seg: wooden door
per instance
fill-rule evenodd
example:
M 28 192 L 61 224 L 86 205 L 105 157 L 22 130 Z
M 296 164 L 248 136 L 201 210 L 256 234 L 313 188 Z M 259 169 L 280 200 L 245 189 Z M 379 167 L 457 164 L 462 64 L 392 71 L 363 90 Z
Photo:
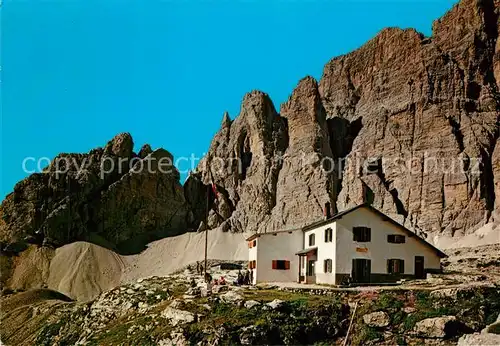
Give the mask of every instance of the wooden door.
M 371 270 L 371 260 L 365 259 L 353 259 L 352 262 L 352 278 L 355 283 L 368 283 L 370 282 Z
M 425 279 L 426 275 L 425 274 L 424 257 L 422 256 L 415 256 L 415 278 L 420 279 Z

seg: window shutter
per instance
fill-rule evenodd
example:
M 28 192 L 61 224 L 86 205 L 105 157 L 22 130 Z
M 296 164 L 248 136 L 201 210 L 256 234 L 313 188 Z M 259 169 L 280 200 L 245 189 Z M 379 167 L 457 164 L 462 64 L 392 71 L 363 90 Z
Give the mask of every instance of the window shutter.
M 404 274 L 405 270 L 404 269 L 404 260 L 400 260 L 400 269 L 399 273 Z
M 285 261 L 285 269 L 288 270 L 290 269 L 290 261 Z
M 277 261 L 276 260 L 272 260 L 272 269 L 276 269 L 277 267 Z
M 391 261 L 389 258 L 387 261 L 387 273 L 391 274 L 389 273 L 393 272 L 391 270 Z

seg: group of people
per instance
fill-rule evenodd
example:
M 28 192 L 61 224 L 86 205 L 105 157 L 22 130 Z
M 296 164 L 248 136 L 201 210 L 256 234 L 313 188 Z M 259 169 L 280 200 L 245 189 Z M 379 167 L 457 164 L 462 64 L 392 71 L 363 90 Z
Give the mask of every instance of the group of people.
M 248 285 L 252 284 L 253 280 L 253 272 L 247 269 L 243 274 L 240 269 L 238 272 L 237 280 L 235 281 L 235 285 Z
M 198 275 L 204 275 L 205 281 L 208 283 L 215 285 L 227 285 L 225 278 L 221 276 L 218 280 L 213 280 L 211 275 L 207 271 L 207 273 L 204 272 L 204 268 L 202 264 L 197 261 L 196 264 L 196 271 Z M 236 281 L 232 284 L 236 285 L 251 285 L 253 281 L 253 271 L 246 269 L 243 273 L 239 269 Z M 191 268 L 189 265 L 188 269 L 191 270 Z
M 198 261 L 196 263 L 196 270 L 198 275 L 200 275 L 204 274 L 204 268 L 202 264 Z

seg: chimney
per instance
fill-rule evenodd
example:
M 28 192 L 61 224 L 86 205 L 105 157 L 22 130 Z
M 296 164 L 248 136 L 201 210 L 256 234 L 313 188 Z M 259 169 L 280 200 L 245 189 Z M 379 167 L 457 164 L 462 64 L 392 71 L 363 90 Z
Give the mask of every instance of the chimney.
M 331 207 L 330 202 L 326 202 L 324 206 L 324 213 L 325 219 L 327 219 L 331 218 Z

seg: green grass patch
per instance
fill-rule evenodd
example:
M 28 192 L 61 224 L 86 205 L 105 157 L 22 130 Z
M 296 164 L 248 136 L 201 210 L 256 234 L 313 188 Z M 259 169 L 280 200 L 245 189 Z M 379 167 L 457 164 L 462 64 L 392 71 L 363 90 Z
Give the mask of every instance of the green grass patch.
M 500 334 L 500 322 L 493 324 L 488 327 L 487 332 L 489 333 L 496 334 Z
M 363 325 L 358 329 L 356 330 L 352 337 L 351 342 L 352 340 L 352 345 L 363 345 L 368 342 L 371 341 L 377 340 L 383 337 L 382 333 L 376 329 L 365 325 Z
M 404 302 L 395 294 L 397 293 L 389 292 L 382 292 L 377 299 L 374 304 L 374 308 L 378 310 L 399 310 L 404 306 Z

